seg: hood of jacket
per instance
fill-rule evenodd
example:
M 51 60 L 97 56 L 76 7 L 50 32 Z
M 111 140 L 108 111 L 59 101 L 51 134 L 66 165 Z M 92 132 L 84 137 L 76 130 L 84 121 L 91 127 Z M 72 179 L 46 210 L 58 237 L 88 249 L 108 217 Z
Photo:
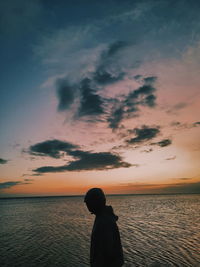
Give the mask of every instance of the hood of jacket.
M 104 209 L 103 209 L 101 213 L 97 214 L 97 217 L 109 217 L 115 221 L 119 220 L 118 219 L 118 216 L 114 214 L 114 212 L 112 206 L 108 206 L 106 205 Z

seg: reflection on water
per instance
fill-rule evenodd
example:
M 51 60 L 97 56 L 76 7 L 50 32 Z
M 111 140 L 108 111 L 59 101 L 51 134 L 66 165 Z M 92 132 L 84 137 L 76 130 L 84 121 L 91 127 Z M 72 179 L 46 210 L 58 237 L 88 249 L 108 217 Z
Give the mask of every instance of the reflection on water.
M 1 267 L 54 267 L 89 266 L 89 250 L 90 234 L 94 217 L 89 213 L 84 205 L 82 197 L 48 197 L 40 198 L 0 199 L 0 259 Z M 120 217 L 118 222 L 125 256 L 125 266 L 200 266 L 200 195 L 142 195 L 138 196 L 109 196 L 107 202 L 114 206 L 115 213 Z

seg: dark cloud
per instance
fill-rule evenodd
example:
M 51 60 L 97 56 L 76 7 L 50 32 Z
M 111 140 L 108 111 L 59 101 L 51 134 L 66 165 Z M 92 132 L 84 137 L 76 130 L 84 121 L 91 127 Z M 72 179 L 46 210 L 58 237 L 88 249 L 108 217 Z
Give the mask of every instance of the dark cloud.
M 121 102 L 116 105 L 116 108 L 114 105 L 112 111 L 109 118 L 108 119 L 109 127 L 114 130 L 114 129 L 118 128 L 120 124 L 123 120 L 124 119 L 132 117 L 137 116 L 141 106 L 146 106 L 152 108 L 156 106 L 156 97 L 154 94 L 156 90 L 156 88 L 152 84 L 156 81 L 157 77 L 153 76 L 151 77 L 147 77 L 143 79 L 144 85 L 141 86 L 137 89 L 132 91 L 126 96 L 121 101 Z
M 193 123 L 193 125 L 194 127 L 199 126 L 200 126 L 200 121 Z
M 147 96 L 146 96 L 143 102 L 143 105 L 150 107 L 155 107 L 156 105 L 156 96 L 152 94 L 151 94 Z
M 121 96 L 120 100 L 116 98 L 117 105 L 113 102 L 111 98 L 103 98 L 99 93 L 103 86 L 123 80 L 127 73 L 119 66 L 115 64 L 119 53 L 129 44 L 121 41 L 117 41 L 108 46 L 101 54 L 95 70 L 86 77 L 82 79 L 79 83 L 72 85 L 65 79 L 61 79 L 57 81 L 57 94 L 59 102 L 58 109 L 60 111 L 68 110 L 74 102 L 76 97 L 78 97 L 76 103 L 79 103 L 74 118 L 78 119 L 87 116 L 87 120 L 96 121 L 96 117 L 107 113 L 110 109 L 110 113 L 107 119 L 108 125 L 113 130 L 118 128 L 123 120 L 132 117 L 137 116 L 141 106 L 146 106 L 152 108 L 156 106 L 156 97 L 154 93 L 156 89 L 153 85 L 157 79 L 155 76 L 143 77 L 139 75 L 134 76 L 136 80 L 142 78 L 141 82 L 144 84 L 137 89 L 132 91 L 127 95 Z
M 30 147 L 28 152 L 32 155 L 39 156 L 46 156 L 54 158 L 61 158 L 63 155 L 63 153 L 66 153 L 73 149 L 78 148 L 78 146 L 68 142 L 62 141 L 55 139 L 51 140 L 49 140 L 42 142 L 36 144 L 31 146 Z
M 113 71 L 113 68 L 110 68 L 113 64 L 115 56 L 125 47 L 127 46 L 127 43 L 126 43 L 122 41 L 117 41 L 108 46 L 108 48 L 103 51 L 101 55 L 95 71 L 94 71 L 92 76 L 94 81 L 98 84 L 101 85 L 105 85 L 117 82 L 124 79 L 124 77 L 126 73 L 119 70 L 117 71 Z
M 94 89 L 91 88 L 91 83 L 90 79 L 86 78 L 81 81 L 80 93 L 81 91 L 80 108 L 79 106 L 78 116 L 100 115 L 104 113 L 104 102 L 101 96 L 96 93 Z
M 165 147 L 171 145 L 172 143 L 173 142 L 169 139 L 164 139 L 158 142 L 152 143 L 152 145 L 157 145 L 161 147 Z
M 61 158 L 65 154 L 72 157 L 74 159 L 70 161 L 66 165 L 54 167 L 55 166 L 46 166 L 35 169 L 34 171 L 36 174 L 40 174 L 48 172 L 56 172 L 73 171 L 96 170 L 105 170 L 123 167 L 126 168 L 132 166 L 131 164 L 123 161 L 120 155 L 114 153 L 106 152 L 93 152 L 80 150 L 76 145 L 66 142 L 58 140 L 49 140 L 36 144 L 30 147 L 28 152 L 37 156 L 46 156 L 56 158 Z
M 96 72 L 93 75 L 93 77 L 94 81 L 101 85 L 105 85 L 110 84 L 117 82 L 121 80 L 123 80 L 123 79 L 125 75 L 125 74 L 126 73 L 122 72 L 115 74 L 113 74 L 109 72 L 102 68 L 103 69 L 99 68 L 98 68 Z
M 75 101 L 75 98 L 78 98 L 76 102 L 78 104 L 77 107 L 74 118 L 79 119 L 82 117 L 87 117 L 88 122 L 91 118 L 92 122 L 96 121 L 96 117 L 110 112 L 110 114 L 107 118 L 108 125 L 113 130 L 118 128 L 124 119 L 136 116 L 136 113 L 140 110 L 139 107 L 144 106 L 153 108 L 156 104 L 156 97 L 154 93 L 156 89 L 153 85 L 157 78 L 156 76 L 144 77 L 144 78 L 140 75 L 135 76 L 135 80 L 142 78 L 141 82 L 144 84 L 137 89 L 132 91 L 128 95 L 124 95 L 120 100 L 116 98 L 118 105 L 115 105 L 111 98 L 103 98 L 99 93 L 103 86 L 121 81 L 126 77 L 126 73 L 116 62 L 118 55 L 128 44 L 122 41 L 116 41 L 108 46 L 101 54 L 97 63 L 94 71 L 88 74 L 88 77 L 83 78 L 78 84 L 71 84 L 65 79 L 59 79 L 57 82 L 57 94 L 59 102 L 58 107 L 58 111 L 63 111 L 68 110 Z M 101 118 L 97 119 L 101 121 Z
M 9 161 L 2 158 L 0 158 L 0 164 L 5 164 Z
M 115 109 L 116 108 L 114 108 L 111 113 L 111 114 L 108 119 L 109 126 L 111 129 L 115 129 L 119 127 L 120 122 L 123 120 L 124 114 L 124 110 L 123 106 L 121 106 Z
M 130 101 L 138 99 L 140 96 L 152 94 L 156 89 L 151 85 L 150 84 L 146 84 L 133 91 L 128 95 L 126 100 L 128 104 L 129 102 L 130 104 Z
M 42 174 L 38 173 L 34 173 L 34 174 L 29 175 L 31 176 L 42 176 Z
M 181 102 L 176 104 L 166 111 L 166 112 L 171 114 L 175 114 L 179 111 L 187 107 L 189 104 L 184 102 Z
M 75 98 L 75 93 L 76 87 L 74 85 L 70 85 L 66 79 L 58 79 L 57 82 L 57 95 L 59 102 L 58 107 L 58 111 L 61 111 L 68 110 L 73 102 L 74 102 Z
M 88 77 L 83 78 L 79 83 L 75 84 L 70 84 L 67 79 L 58 79 L 56 83 L 57 85 L 57 95 L 59 103 L 58 104 L 58 111 L 64 111 L 69 109 L 74 102 L 75 98 L 79 98 L 80 106 L 78 107 L 77 118 L 84 116 L 90 116 L 99 115 L 104 113 L 104 99 L 96 92 L 100 89 L 98 85 L 103 85 L 103 86 L 123 80 L 126 73 L 119 70 L 114 70 L 110 67 L 113 63 L 113 57 L 122 49 L 127 45 L 125 42 L 120 41 L 116 41 L 107 47 L 102 53 L 99 59 L 99 61 L 94 72 L 90 73 Z
M 137 81 L 141 79 L 142 77 L 142 75 L 135 75 L 133 78 Z
M 84 151 L 76 150 L 78 151 L 72 151 L 69 153 L 75 157 L 78 157 L 79 159 L 72 161 L 70 161 L 67 165 L 59 166 L 53 167 L 55 166 L 46 166 L 38 168 L 32 171 L 39 173 L 59 172 L 72 171 L 81 171 L 102 170 L 106 170 L 124 167 L 125 168 L 131 167 L 132 166 L 130 163 L 124 162 L 120 156 L 109 152 L 103 152 L 95 153 Z
M 6 182 L 0 183 L 0 190 L 1 190 L 13 187 L 13 186 L 25 184 L 30 184 L 26 182 L 16 181 L 10 181 Z
M 129 144 L 133 144 L 142 143 L 142 142 L 150 140 L 157 136 L 160 132 L 159 128 L 157 127 L 149 127 L 144 125 L 141 128 L 137 128 L 133 129 L 133 133 L 134 133 L 136 137 L 130 139 L 126 141 Z
M 156 82 L 157 78 L 156 76 L 151 76 L 147 77 L 143 79 L 144 83 L 144 84 L 149 85 L 154 84 Z
M 193 183 L 180 183 L 169 185 L 162 189 L 163 193 L 179 193 L 183 194 L 194 193 L 199 194 L 200 192 L 200 182 L 197 182 Z
M 122 49 L 128 45 L 126 42 L 122 41 L 117 41 L 115 42 L 114 42 L 111 44 L 110 45 L 107 50 L 108 51 L 104 51 L 102 55 L 102 59 L 104 59 L 104 60 L 108 58 L 112 57 Z

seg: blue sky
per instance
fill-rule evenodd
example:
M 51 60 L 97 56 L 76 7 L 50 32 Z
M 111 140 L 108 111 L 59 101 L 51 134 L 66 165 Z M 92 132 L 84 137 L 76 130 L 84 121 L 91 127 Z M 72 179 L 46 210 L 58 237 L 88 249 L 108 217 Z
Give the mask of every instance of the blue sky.
M 95 170 L 79 170 L 70 173 L 67 166 L 66 178 L 54 178 L 51 174 L 44 174 L 49 180 L 49 188 L 55 183 L 63 185 L 63 190 L 47 191 L 52 194 L 73 192 L 71 188 L 67 189 L 69 179 L 75 193 L 80 193 L 88 186 L 97 185 L 106 186 L 112 191 L 114 179 L 112 173 L 117 165 L 119 176 L 115 181 L 119 184 L 132 184 L 129 191 L 134 193 L 134 183 L 141 183 L 141 187 L 147 183 L 175 184 L 179 178 L 189 178 L 191 183 L 199 183 L 199 173 L 198 162 L 199 152 L 198 127 L 200 118 L 198 114 L 199 88 L 200 36 L 199 1 L 154 1 L 58 1 L 41 1 L 9 0 L 0 4 L 1 20 L 0 24 L 1 62 L 0 78 L 1 84 L 1 137 L 0 142 L 1 158 L 9 161 L 1 165 L 1 183 L 20 182 L 15 185 L 11 183 L 7 190 L 3 184 L 3 194 L 12 194 L 12 189 L 19 190 L 18 194 L 46 194 L 43 190 L 44 177 L 33 178 L 34 170 L 44 166 L 63 166 L 63 162 L 77 161 L 75 158 L 68 158 L 73 152 L 63 152 L 68 154 L 54 161 L 45 153 L 32 156 L 30 147 L 43 142 L 54 140 L 76 144 L 85 154 L 79 160 L 84 161 L 89 150 L 94 158 L 99 153 L 108 153 L 120 156 L 119 163 L 112 165 L 112 170 L 107 170 L 108 166 L 104 165 L 96 169 L 95 179 L 91 180 Z M 160 164 L 160 172 L 147 166 L 161 157 L 173 159 L 166 160 L 164 165 Z M 158 143 L 163 140 L 171 140 L 163 151 L 156 151 L 154 143 Z M 140 140 L 139 147 L 127 147 L 130 138 Z M 175 169 L 168 176 L 161 173 L 168 168 Z M 123 162 L 128 162 L 132 167 L 123 169 Z M 158 129 L 159 134 L 152 135 L 151 129 Z M 146 139 L 140 136 L 146 132 L 150 135 Z M 24 184 L 24 180 L 29 178 L 32 182 Z M 122 182 L 119 177 L 124 173 L 125 178 Z M 151 93 L 143 91 L 147 86 Z M 117 192 L 126 192 L 120 187 Z M 141 153 L 148 150 L 153 153 Z M 130 111 L 130 104 L 135 110 Z M 73 175 L 78 177 L 70 180 Z M 64 175 L 58 173 L 57 177 Z M 184 154 L 185 158 L 180 157 Z

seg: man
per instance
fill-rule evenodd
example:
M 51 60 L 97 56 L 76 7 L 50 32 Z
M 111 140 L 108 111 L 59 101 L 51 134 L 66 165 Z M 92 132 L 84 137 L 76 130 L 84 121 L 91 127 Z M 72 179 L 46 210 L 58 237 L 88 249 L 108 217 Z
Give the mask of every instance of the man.
M 114 214 L 112 206 L 106 206 L 106 199 L 103 191 L 99 188 L 91 188 L 86 194 L 84 201 L 86 204 L 89 211 L 93 214 L 95 214 L 95 219 L 94 223 L 91 237 L 90 256 L 90 267 L 121 267 L 124 262 L 123 258 L 123 254 L 118 227 L 116 223 L 118 217 Z

